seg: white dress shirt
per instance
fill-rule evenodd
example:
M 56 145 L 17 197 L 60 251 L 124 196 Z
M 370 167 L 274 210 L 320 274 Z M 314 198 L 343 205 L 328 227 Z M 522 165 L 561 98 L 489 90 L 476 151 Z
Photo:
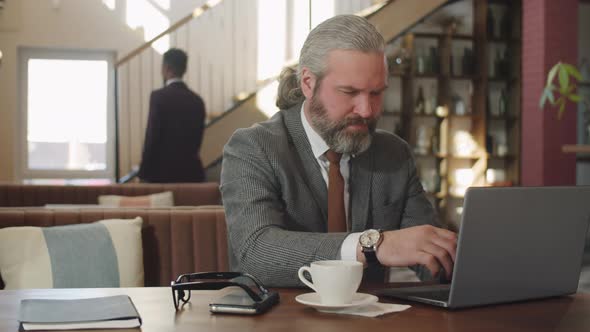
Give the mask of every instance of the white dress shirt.
M 329 162 L 324 154 L 329 150 L 328 146 L 319 134 L 312 128 L 305 115 L 304 110 L 305 101 L 301 108 L 301 121 L 307 137 L 311 145 L 312 151 L 320 167 L 323 178 L 327 187 L 329 182 L 328 172 L 329 168 Z M 349 199 L 350 195 L 349 190 L 349 181 L 350 169 L 349 164 L 350 158 L 350 154 L 342 154 L 340 162 L 340 171 L 344 180 L 344 193 L 345 211 L 347 219 L 349 214 Z M 341 260 L 352 260 L 356 261 L 356 251 L 359 238 L 361 233 L 350 233 L 345 239 L 341 247 Z
M 165 86 L 167 86 L 173 83 L 180 82 L 182 82 L 182 78 L 178 77 L 173 77 L 175 78 L 171 78 L 165 81 Z

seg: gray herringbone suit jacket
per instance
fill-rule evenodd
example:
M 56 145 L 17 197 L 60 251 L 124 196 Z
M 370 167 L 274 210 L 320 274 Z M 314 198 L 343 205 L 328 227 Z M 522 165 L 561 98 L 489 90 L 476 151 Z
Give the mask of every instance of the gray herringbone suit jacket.
M 245 129 L 238 129 L 224 148 L 221 178 L 221 191 L 226 214 L 231 270 L 252 273 L 268 286 L 283 287 L 301 286 L 297 276 L 298 268 L 317 260 L 339 259 L 341 244 L 348 233 L 327 233 L 327 187 L 302 125 L 299 105 L 279 112 L 269 120 Z M 435 210 L 425 196 L 417 175 L 414 161 L 407 143 L 391 133 L 376 131 L 370 149 L 351 159 L 349 187 L 350 196 L 348 224 L 350 232 L 358 232 L 371 228 L 392 230 L 424 224 L 436 224 Z

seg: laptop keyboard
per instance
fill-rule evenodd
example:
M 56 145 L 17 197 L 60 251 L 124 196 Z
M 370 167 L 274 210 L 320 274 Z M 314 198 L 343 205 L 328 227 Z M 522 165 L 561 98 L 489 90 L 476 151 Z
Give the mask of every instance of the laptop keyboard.
M 444 290 L 422 291 L 412 292 L 411 294 L 409 291 L 408 295 L 418 297 L 436 300 L 439 301 L 444 301 L 442 302 L 448 301 L 449 297 L 450 291 L 449 289 L 444 289 Z
M 425 286 L 402 288 L 393 288 L 382 291 L 381 295 L 394 297 L 406 299 L 416 299 L 420 298 L 424 299 L 428 299 L 441 302 L 448 302 L 450 293 L 450 285 L 437 285 L 433 286 Z

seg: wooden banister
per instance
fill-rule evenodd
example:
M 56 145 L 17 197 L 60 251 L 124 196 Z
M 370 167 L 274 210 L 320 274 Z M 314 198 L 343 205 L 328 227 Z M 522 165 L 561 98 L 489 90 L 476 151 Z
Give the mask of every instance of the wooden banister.
M 115 67 L 118 67 L 126 63 L 132 59 L 137 56 L 143 51 L 148 48 L 154 43 L 161 38 L 175 31 L 187 23 L 203 14 L 217 5 L 224 0 L 210 0 L 201 6 L 196 8 L 192 13 L 184 17 L 159 34 L 135 49 L 128 54 L 123 57 L 115 63 Z
M 590 153 L 590 145 L 586 144 L 580 144 L 576 145 L 563 145 L 562 148 L 562 152 L 565 153 L 583 153 L 587 154 Z
M 372 15 L 379 11 L 382 7 L 386 6 L 389 3 L 396 0 L 374 0 L 372 5 L 356 13 L 356 15 L 369 19 Z

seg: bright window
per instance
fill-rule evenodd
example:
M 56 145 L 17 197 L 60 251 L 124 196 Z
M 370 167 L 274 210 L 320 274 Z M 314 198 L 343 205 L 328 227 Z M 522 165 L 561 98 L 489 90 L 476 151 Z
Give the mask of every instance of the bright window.
M 101 52 L 53 51 L 48 50 L 24 49 L 21 53 L 21 70 L 22 80 L 21 101 L 22 109 L 20 121 L 20 170 L 22 179 L 47 178 L 114 178 L 114 129 L 113 123 L 114 115 L 113 99 L 114 101 L 113 69 L 112 64 L 113 54 Z
M 286 52 L 287 30 L 286 24 L 287 6 L 286 0 L 258 0 L 258 48 L 257 80 L 265 80 L 279 74 L 286 60 Z

